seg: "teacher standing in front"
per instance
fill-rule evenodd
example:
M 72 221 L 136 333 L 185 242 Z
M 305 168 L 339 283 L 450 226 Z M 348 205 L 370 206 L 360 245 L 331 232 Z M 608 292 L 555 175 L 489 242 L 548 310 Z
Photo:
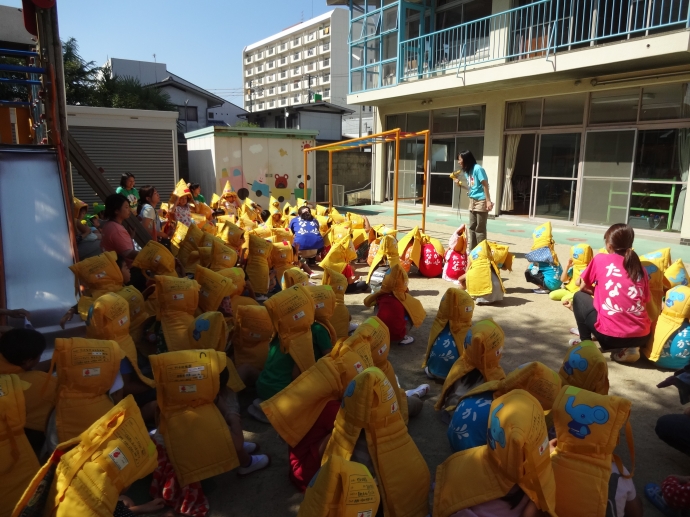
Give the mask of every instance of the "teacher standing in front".
M 488 214 L 493 208 L 494 204 L 490 198 L 488 178 L 485 171 L 477 162 L 471 151 L 467 150 L 459 153 L 457 158 L 460 170 L 464 172 L 467 181 L 468 189 L 470 220 L 468 231 L 468 251 L 473 249 L 487 237 L 487 224 Z M 462 189 L 462 184 L 458 178 L 457 173 L 453 173 L 453 181 Z

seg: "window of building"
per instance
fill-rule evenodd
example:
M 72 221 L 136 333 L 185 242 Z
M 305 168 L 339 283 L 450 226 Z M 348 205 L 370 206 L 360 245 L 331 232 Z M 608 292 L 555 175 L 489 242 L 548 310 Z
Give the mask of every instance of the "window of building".
M 179 120 L 183 120 L 197 122 L 198 120 L 198 110 L 197 106 L 178 106 Z
M 300 55 L 297 51 L 296 53 L 293 54 L 293 61 L 299 59 Z
M 293 43 L 294 45 L 298 45 L 300 42 L 300 38 L 296 37 L 298 38 L 294 38 Z
M 286 43 L 282 43 L 280 46 L 280 50 L 283 51 L 286 49 L 287 45 Z
M 596 92 L 592 92 L 590 103 L 590 115 L 589 120 L 590 124 L 599 124 L 625 122 L 635 122 L 637 119 L 637 115 L 640 97 L 640 88 L 631 88 Z
M 330 80 L 330 74 L 327 73 L 323 75 L 323 82 L 329 82 Z
M 324 27 L 323 32 L 324 35 L 326 35 L 330 34 L 330 26 L 326 26 L 328 27 Z
M 300 67 L 295 67 L 293 70 L 293 74 L 298 75 L 296 74 L 300 74 Z
M 287 72 L 286 71 L 282 71 L 280 75 L 280 78 L 285 78 L 287 74 Z
M 268 104 L 270 108 L 271 107 L 274 107 L 275 103 L 272 99 Z
M 324 43 L 322 46 L 322 50 L 324 51 L 328 51 L 330 48 L 330 44 L 328 43 Z
M 280 86 L 280 90 L 281 92 L 285 92 L 287 90 L 287 86 L 284 84 Z
M 331 92 L 330 88 L 326 88 L 324 91 L 324 97 L 330 97 L 330 90 Z
M 307 54 L 309 56 L 313 56 L 315 54 L 315 50 L 312 46 L 312 48 L 308 49 Z
M 257 55 L 258 60 L 259 59 L 263 58 L 263 52 L 259 52 Z
M 214 113 L 210 111 L 208 113 L 208 118 L 210 119 L 214 119 Z
M 299 81 L 295 80 L 297 81 L 294 81 L 293 86 L 295 88 L 299 88 Z
M 330 65 L 330 58 L 324 58 L 323 62 L 323 66 L 325 67 Z
M 269 89 L 269 95 L 273 95 L 274 93 L 274 88 L 272 87 L 270 88 Z
M 248 54 L 245 58 L 246 63 L 250 63 L 251 61 L 251 56 L 249 55 Z

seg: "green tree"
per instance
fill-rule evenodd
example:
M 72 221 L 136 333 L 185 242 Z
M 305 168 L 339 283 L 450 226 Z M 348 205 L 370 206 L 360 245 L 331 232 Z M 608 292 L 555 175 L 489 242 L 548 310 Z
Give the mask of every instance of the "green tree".
M 238 121 L 232 126 L 235 127 L 247 127 L 251 128 L 253 127 L 258 128 L 261 126 L 257 123 L 251 122 L 244 120 L 242 121 Z
M 11 83 L 4 83 L 0 83 L 0 100 L 17 101 L 28 101 L 29 95 L 29 90 L 27 86 Z M 0 64 L 27 66 L 27 62 L 22 58 L 4 57 L 0 57 Z M 13 72 L 0 72 L 0 77 L 10 79 L 26 79 L 26 74 Z
M 101 68 L 96 66 L 94 61 L 87 62 L 80 56 L 78 43 L 75 38 L 70 38 L 62 43 L 66 96 L 67 104 L 74 105 L 92 105 L 92 96 L 102 72 Z

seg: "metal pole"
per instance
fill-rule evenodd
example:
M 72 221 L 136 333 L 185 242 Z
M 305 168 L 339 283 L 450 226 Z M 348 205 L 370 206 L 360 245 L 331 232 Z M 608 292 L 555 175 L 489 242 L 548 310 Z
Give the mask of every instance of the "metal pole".
M 333 208 L 333 193 L 332 189 L 333 185 L 333 151 L 328 151 L 329 162 L 328 167 L 329 165 L 329 210 Z
M 394 230 L 397 230 L 398 197 L 398 187 L 399 165 L 400 143 L 400 132 L 398 129 L 395 134 L 395 153 L 394 176 Z
M 428 174 L 430 170 L 428 158 L 429 144 L 429 135 L 428 131 L 425 135 L 424 158 L 424 171 L 422 187 L 422 232 L 426 231 L 425 230 L 425 224 L 427 201 L 427 182 L 429 178 Z
M 360 104 L 359 109 L 359 136 L 361 139 L 362 135 L 362 107 Z
M 308 151 L 306 148 L 304 151 L 304 171 L 303 175 L 304 181 L 304 192 L 303 194 L 305 201 L 309 202 L 308 189 Z

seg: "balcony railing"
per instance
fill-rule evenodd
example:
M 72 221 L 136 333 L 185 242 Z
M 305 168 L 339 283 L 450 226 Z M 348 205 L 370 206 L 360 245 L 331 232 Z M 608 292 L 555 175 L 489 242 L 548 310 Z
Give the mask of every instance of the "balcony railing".
M 419 79 L 496 61 L 506 62 L 539 57 L 546 57 L 559 51 L 568 50 L 658 33 L 665 31 L 690 27 L 690 0 L 541 0 L 530 4 L 456 26 L 400 42 L 398 74 L 400 81 Z

